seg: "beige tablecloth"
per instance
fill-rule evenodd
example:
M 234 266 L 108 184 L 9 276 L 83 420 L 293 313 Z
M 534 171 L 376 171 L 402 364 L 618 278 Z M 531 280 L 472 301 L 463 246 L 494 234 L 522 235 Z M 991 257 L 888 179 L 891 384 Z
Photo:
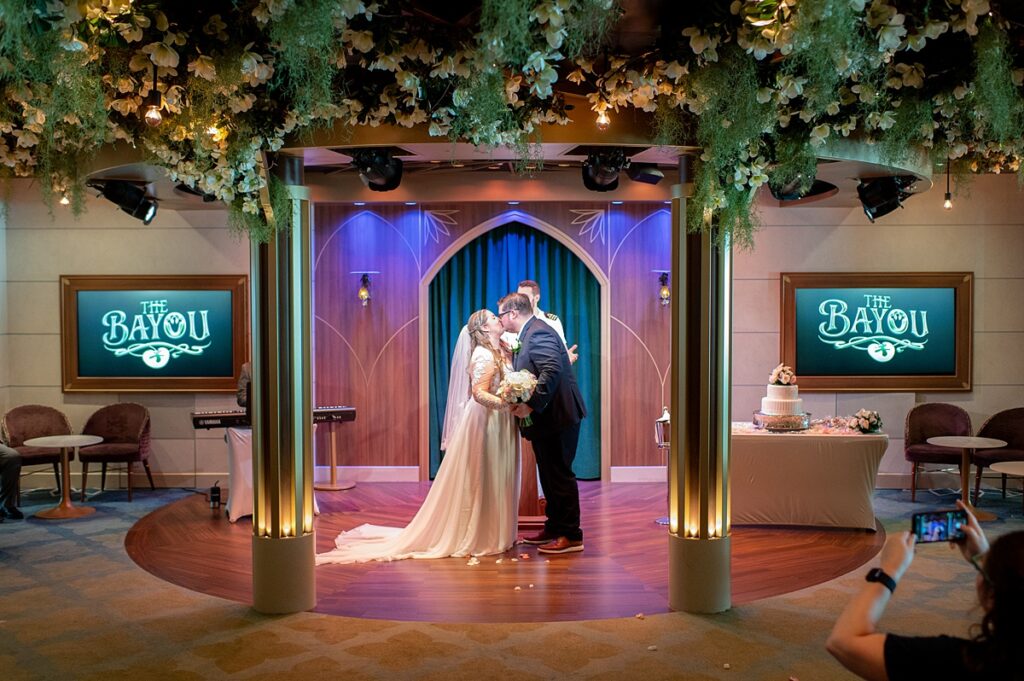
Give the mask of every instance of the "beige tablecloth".
M 239 518 L 252 515 L 254 507 L 252 448 L 252 428 L 228 428 L 227 433 L 229 478 L 226 510 L 230 522 L 235 523 Z M 315 514 L 319 514 L 318 505 L 314 494 L 313 505 Z
M 872 499 L 879 464 L 887 448 L 888 438 L 885 434 L 848 434 L 770 433 L 754 430 L 750 424 L 734 423 L 732 427 L 731 450 L 731 482 L 732 524 L 830 526 L 875 529 Z

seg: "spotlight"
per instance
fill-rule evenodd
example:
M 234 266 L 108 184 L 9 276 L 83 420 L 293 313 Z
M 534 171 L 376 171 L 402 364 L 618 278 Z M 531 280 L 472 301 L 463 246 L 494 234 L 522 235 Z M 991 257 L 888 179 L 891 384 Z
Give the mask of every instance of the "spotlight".
M 88 183 L 88 186 L 99 191 L 103 197 L 115 204 L 128 214 L 140 220 L 146 225 L 150 224 L 156 214 L 158 205 L 156 200 L 147 198 L 145 190 L 132 182 L 121 180 L 108 180 Z
M 791 206 L 823 199 L 837 194 L 839 190 L 837 186 L 826 181 L 814 179 L 807 191 L 801 193 L 800 186 L 803 181 L 799 178 L 787 184 L 779 187 L 770 184 L 769 188 L 773 197 L 780 202 L 780 206 Z
M 394 158 L 388 149 L 360 149 L 352 151 L 353 164 L 358 170 L 360 178 L 371 191 L 391 191 L 398 187 L 402 179 L 403 165 L 401 159 Z
M 658 168 L 656 164 L 648 163 L 636 163 L 630 162 L 626 170 L 627 175 L 631 180 L 651 184 L 658 184 L 664 177 L 664 173 Z
M 582 166 L 582 177 L 585 188 L 592 191 L 603 192 L 615 190 L 618 186 L 618 172 L 628 165 L 624 152 L 619 148 L 607 148 L 609 149 L 591 152 Z
M 912 186 L 918 179 L 912 176 L 888 176 L 884 177 L 861 179 L 857 187 L 857 192 L 863 207 L 864 211 L 870 222 L 874 223 L 876 218 L 886 215 L 902 205 L 902 201 L 912 194 L 905 190 Z
M 202 198 L 204 203 L 216 201 L 217 199 L 216 195 L 204 192 L 196 188 L 190 186 L 184 183 L 179 183 L 174 187 L 177 191 Z

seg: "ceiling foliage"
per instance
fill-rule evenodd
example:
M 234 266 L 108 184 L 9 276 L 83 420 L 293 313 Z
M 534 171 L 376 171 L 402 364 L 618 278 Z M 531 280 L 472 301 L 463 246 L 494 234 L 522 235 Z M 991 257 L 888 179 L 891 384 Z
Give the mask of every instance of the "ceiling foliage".
M 100 146 L 134 144 L 173 178 L 228 204 L 234 225 L 261 239 L 271 234 L 259 200 L 258 158 L 317 126 L 427 126 L 431 135 L 489 147 L 507 145 L 532 162 L 543 126 L 639 109 L 653 114 L 653 134 L 660 143 L 702 147 L 689 224 L 750 244 L 754 228 L 752 199 L 759 186 L 810 187 L 817 154 L 832 140 L 848 137 L 876 145 L 882 160 L 895 163 L 924 147 L 938 163 L 951 158 L 960 172 L 1019 172 L 1024 140 L 1024 11 L 1013 0 L 758 0 L 679 3 L 626 0 L 486 0 L 482 3 L 333 0 L 0 0 L 0 165 L 9 175 L 41 177 L 44 194 L 63 193 L 80 207 L 85 172 Z M 593 111 L 567 110 L 563 93 L 584 93 Z M 652 29 L 636 35 L 623 27 L 645 13 Z M 271 202 L 282 201 L 281 187 L 271 187 Z

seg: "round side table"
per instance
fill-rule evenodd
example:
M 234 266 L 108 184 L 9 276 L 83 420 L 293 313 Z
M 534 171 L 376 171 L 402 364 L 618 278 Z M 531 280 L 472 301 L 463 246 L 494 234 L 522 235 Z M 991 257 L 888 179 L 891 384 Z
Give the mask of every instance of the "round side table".
M 961 482 L 962 502 L 978 521 L 989 521 L 994 520 L 998 517 L 991 512 L 979 510 L 972 506 L 969 493 L 970 485 L 970 467 L 973 451 L 979 449 L 987 449 L 1005 447 L 1007 442 L 993 438 L 962 436 L 939 436 L 926 439 L 926 443 L 934 445 L 961 449 L 962 453 L 961 464 Z
M 1003 474 L 1024 477 L 1024 461 L 1009 461 L 996 463 L 989 466 L 990 470 Z M 1024 510 L 1024 495 L 1022 495 L 1022 510 Z
M 77 455 L 79 447 L 97 444 L 103 441 L 102 437 L 91 435 L 57 435 L 34 438 L 27 440 L 23 444 L 33 447 L 59 447 L 61 451 L 62 489 L 62 499 L 58 506 L 35 513 L 35 517 L 46 519 L 67 519 L 88 516 L 96 511 L 93 507 L 72 505 L 70 493 L 71 489 L 69 465 L 69 450 L 74 450 Z

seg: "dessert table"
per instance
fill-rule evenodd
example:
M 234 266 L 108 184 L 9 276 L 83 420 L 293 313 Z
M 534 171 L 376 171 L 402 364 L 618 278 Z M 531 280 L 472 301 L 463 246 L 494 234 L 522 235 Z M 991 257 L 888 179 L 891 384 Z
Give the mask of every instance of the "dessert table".
M 797 432 L 775 433 L 755 429 L 751 423 L 733 422 L 730 454 L 731 516 L 733 525 L 789 525 L 843 527 L 876 530 L 872 501 L 878 468 L 888 445 L 888 436 L 884 434 Z
M 960 449 L 961 453 L 961 498 L 963 503 L 974 515 L 978 521 L 990 521 L 998 518 L 995 514 L 974 508 L 970 502 L 970 468 L 973 450 L 1005 447 L 1007 442 L 993 438 L 962 436 L 938 436 L 926 439 L 927 444 Z
M 31 447 L 38 447 L 61 448 L 61 460 L 60 465 L 62 478 L 61 483 L 62 498 L 58 506 L 35 513 L 35 517 L 45 519 L 68 519 L 86 516 L 95 512 L 94 507 L 84 506 L 74 506 L 71 502 L 71 489 L 69 465 L 69 450 L 73 449 L 77 455 L 79 447 L 97 444 L 103 441 L 103 437 L 92 435 L 75 435 L 71 434 L 39 437 L 26 440 L 24 444 Z

